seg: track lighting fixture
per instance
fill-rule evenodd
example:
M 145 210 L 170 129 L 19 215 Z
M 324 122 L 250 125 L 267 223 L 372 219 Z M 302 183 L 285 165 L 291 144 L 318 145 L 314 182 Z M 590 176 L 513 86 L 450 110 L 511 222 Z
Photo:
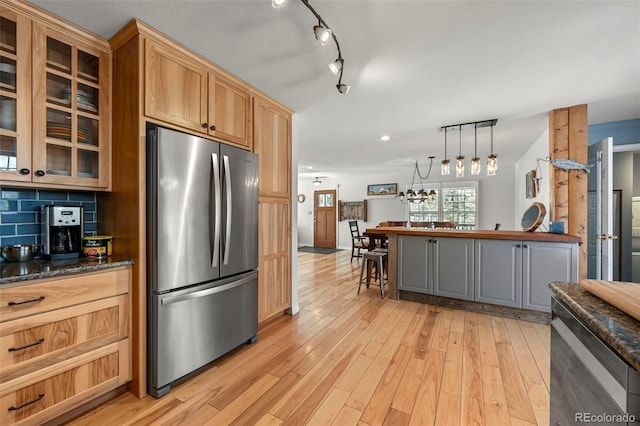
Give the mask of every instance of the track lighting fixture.
M 316 40 L 318 40 L 322 46 L 323 46 L 327 45 L 330 40 L 332 36 L 332 30 L 323 26 L 319 21 L 318 25 L 314 26 L 313 29 Z
M 328 64 L 331 71 L 334 75 L 338 75 L 338 73 L 342 70 L 342 66 L 344 61 L 341 57 L 339 57 L 333 62 Z
M 479 175 L 481 171 L 480 159 L 477 154 L 477 129 L 480 127 L 491 127 L 491 152 L 488 157 L 487 168 L 487 176 L 495 176 L 497 167 L 497 156 L 493 152 L 493 126 L 497 124 L 497 119 L 491 119 L 482 121 L 470 122 L 444 126 L 440 127 L 445 133 L 445 160 L 442 161 L 441 173 L 444 175 L 449 175 L 449 162 L 447 159 L 447 130 L 451 128 L 456 128 L 460 131 L 459 150 L 459 154 L 456 158 L 456 177 L 464 177 L 464 157 L 461 151 L 461 135 L 463 126 L 474 125 L 474 156 L 471 165 L 471 175 Z
M 348 93 L 350 86 L 342 83 L 342 78 L 344 66 L 344 59 L 342 58 L 340 46 L 337 38 L 334 32 L 310 4 L 308 0 L 300 0 L 314 15 L 318 20 L 318 24 L 313 26 L 314 37 L 319 41 L 322 46 L 327 45 L 332 38 L 336 45 L 338 55 L 336 60 L 328 65 L 333 74 L 339 76 L 338 83 L 336 87 L 340 93 L 344 94 Z M 272 0 L 272 6 L 275 8 L 281 8 L 287 0 Z

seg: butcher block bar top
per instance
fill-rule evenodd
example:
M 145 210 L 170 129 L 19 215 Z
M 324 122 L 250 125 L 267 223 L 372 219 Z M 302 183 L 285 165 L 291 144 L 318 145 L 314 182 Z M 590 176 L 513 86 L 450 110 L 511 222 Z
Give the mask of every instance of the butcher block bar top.
M 552 242 L 581 243 L 581 237 L 565 234 L 558 234 L 542 232 L 533 232 L 502 230 L 466 230 L 444 229 L 422 228 L 390 227 L 367 228 L 364 234 L 375 235 L 407 235 L 433 237 L 467 238 L 484 239 L 509 240 L 541 241 Z

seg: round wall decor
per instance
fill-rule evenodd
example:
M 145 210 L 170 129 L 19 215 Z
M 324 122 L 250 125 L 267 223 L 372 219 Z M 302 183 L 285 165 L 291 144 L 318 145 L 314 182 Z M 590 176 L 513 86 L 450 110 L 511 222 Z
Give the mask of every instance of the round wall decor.
M 303 203 L 306 199 L 306 196 L 303 194 L 298 194 L 297 198 L 299 203 Z
M 522 219 L 521 224 L 524 231 L 528 231 L 532 232 L 536 230 L 541 224 L 546 214 L 546 208 L 542 203 L 538 202 L 534 202 L 524 213 Z

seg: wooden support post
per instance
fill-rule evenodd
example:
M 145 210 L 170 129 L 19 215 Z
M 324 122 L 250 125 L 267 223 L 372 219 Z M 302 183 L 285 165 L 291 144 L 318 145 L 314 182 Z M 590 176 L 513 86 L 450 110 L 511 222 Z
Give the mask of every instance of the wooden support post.
M 581 237 L 583 242 L 580 248 L 579 261 L 579 279 L 586 278 L 587 268 L 587 190 L 588 175 L 585 171 L 575 170 L 567 171 L 552 167 L 550 175 L 550 221 L 564 221 L 565 229 L 569 234 Z M 587 105 L 578 105 L 552 111 L 549 116 L 549 138 L 551 159 L 571 159 L 586 165 L 588 156 L 587 119 Z

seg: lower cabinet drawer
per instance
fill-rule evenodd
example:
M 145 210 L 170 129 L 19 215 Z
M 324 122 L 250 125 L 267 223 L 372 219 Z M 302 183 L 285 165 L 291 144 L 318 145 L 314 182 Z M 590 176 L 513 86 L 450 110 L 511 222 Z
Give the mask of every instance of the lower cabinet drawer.
M 125 339 L 20 377 L 0 384 L 0 409 L 4 424 L 40 424 L 59 416 L 92 398 L 121 385 L 130 380 L 130 358 L 129 339 Z
M 0 289 L 0 318 L 2 322 L 88 302 L 129 292 L 129 287 L 131 280 L 131 267 L 123 268 L 91 273 L 56 279 L 46 279 L 34 281 L 24 285 Z
M 125 294 L 70 307 L 0 323 L 0 382 L 4 382 L 60 361 L 123 339 L 129 335 L 129 296 Z

